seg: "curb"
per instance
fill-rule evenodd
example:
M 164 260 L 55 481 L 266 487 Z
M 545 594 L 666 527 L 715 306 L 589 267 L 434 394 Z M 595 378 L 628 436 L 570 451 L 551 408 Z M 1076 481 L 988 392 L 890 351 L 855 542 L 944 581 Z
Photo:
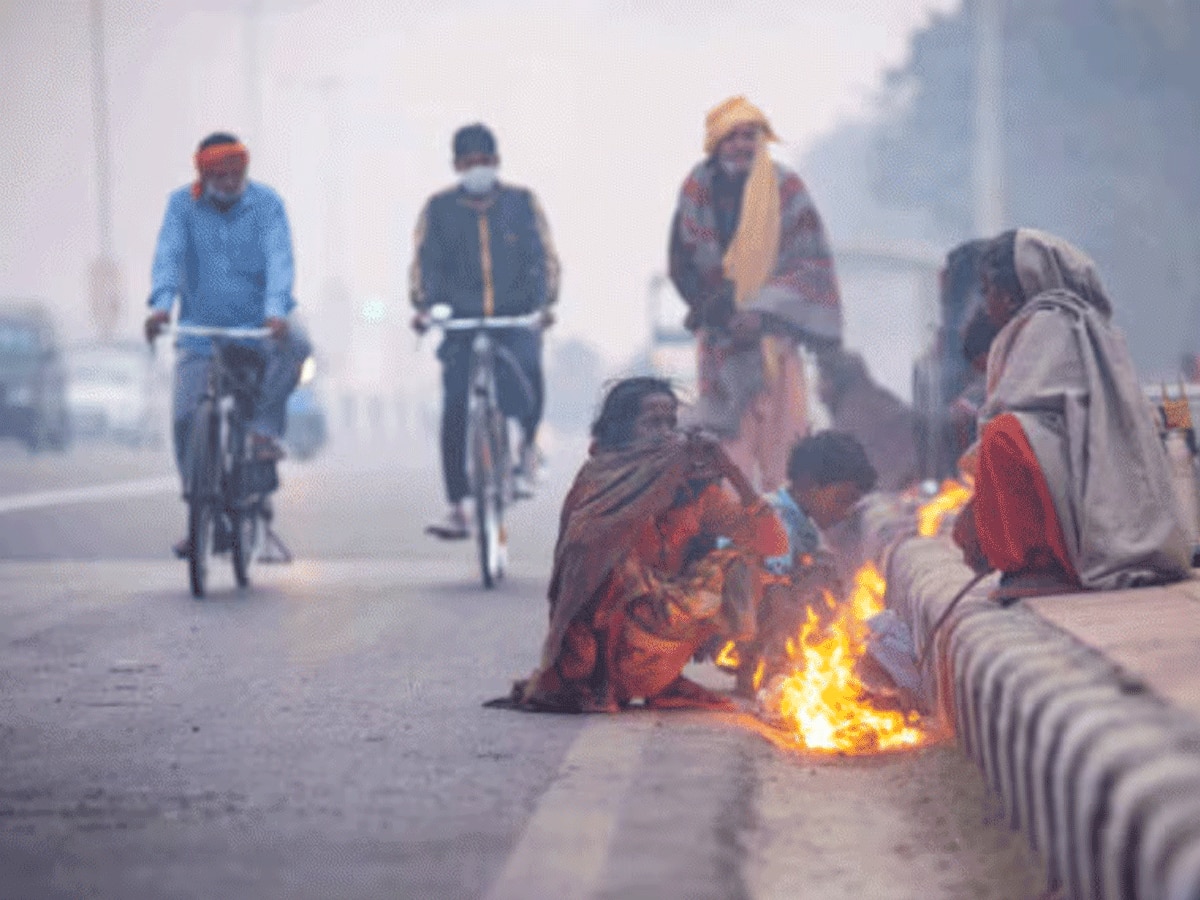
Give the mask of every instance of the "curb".
M 933 640 L 926 681 L 940 714 L 953 724 L 961 747 L 979 765 L 987 784 L 1003 804 L 1010 826 L 1022 830 L 1046 865 L 1048 884 L 1073 900 L 1197 900 L 1200 896 L 1200 723 L 1192 715 L 1170 706 L 1101 654 L 1020 604 L 1004 609 L 986 598 L 996 580 L 988 578 L 966 595 L 935 636 L 929 632 L 956 593 L 974 574 L 948 540 L 913 538 L 895 545 L 887 556 L 887 606 L 896 610 L 911 626 L 918 654 Z

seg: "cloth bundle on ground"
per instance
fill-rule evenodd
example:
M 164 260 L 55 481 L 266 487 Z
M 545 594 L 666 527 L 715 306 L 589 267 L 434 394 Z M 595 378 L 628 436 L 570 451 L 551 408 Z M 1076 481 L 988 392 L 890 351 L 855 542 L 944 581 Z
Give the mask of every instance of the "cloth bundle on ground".
M 612 451 L 594 451 L 577 476 L 564 504 L 549 591 L 549 626 L 538 669 L 495 705 L 563 712 L 614 711 L 639 698 L 651 706 L 731 707 L 730 701 L 682 677 L 681 670 L 699 647 L 719 635 L 746 636 L 753 632 L 759 588 L 759 560 L 782 551 L 786 541 L 778 521 L 765 504 L 747 510 L 715 480 L 697 481 L 697 473 L 711 459 L 713 445 L 681 437 L 659 444 Z

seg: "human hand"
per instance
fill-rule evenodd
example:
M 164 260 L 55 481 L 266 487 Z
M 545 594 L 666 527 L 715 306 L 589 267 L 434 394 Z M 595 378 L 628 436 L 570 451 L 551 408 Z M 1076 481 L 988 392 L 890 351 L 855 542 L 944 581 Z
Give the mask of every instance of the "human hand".
M 952 538 L 955 544 L 959 546 L 963 553 L 964 561 L 977 573 L 986 573 L 992 568 L 985 555 L 980 542 L 975 522 L 973 502 L 968 502 L 960 512 L 955 520 L 952 531 Z
M 277 340 L 281 340 L 287 335 L 288 329 L 288 323 L 286 319 L 281 317 L 269 317 L 264 320 L 264 326 L 269 329 L 273 338 Z
M 720 291 L 703 298 L 700 303 L 699 308 L 695 310 L 698 325 L 710 328 L 726 328 L 735 312 L 732 284 L 726 282 Z
M 733 314 L 729 321 L 728 327 L 735 346 L 747 347 L 755 343 L 761 338 L 763 329 L 763 321 L 761 313 L 754 311 L 738 311 Z
M 723 478 L 729 481 L 745 505 L 756 502 L 760 497 L 742 471 L 730 458 L 716 439 L 702 432 L 689 432 L 687 438 L 698 450 L 693 455 L 693 470 L 697 478 L 703 477 L 707 480 L 715 480 Z
M 417 311 L 411 320 L 410 326 L 417 335 L 423 335 L 430 329 L 431 319 L 428 311 Z
M 541 312 L 539 327 L 543 330 L 550 328 L 556 323 L 557 319 L 556 315 L 551 308 L 543 308 Z
M 170 320 L 170 313 L 165 311 L 156 310 L 148 315 L 144 323 L 144 331 L 147 342 L 152 344 L 166 327 Z

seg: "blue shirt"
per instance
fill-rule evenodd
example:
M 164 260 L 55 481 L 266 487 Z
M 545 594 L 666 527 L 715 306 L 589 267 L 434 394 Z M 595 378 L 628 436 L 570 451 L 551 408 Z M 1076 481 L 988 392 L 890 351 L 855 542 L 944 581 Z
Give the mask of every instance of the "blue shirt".
M 801 556 L 814 554 L 820 544 L 820 533 L 812 519 L 800 508 L 785 486 L 766 498 L 782 521 L 788 540 L 788 549 L 785 554 L 765 559 L 763 564 L 771 574 L 782 575 L 790 574 L 796 567 L 797 562 Z
M 241 197 L 227 211 L 221 211 L 208 198 L 193 199 L 190 186 L 174 191 L 169 198 L 154 257 L 149 304 L 153 309 L 170 312 L 177 296 L 180 301 L 179 320 L 181 324 L 258 328 L 266 318 L 283 318 L 296 306 L 292 295 L 294 267 L 290 230 L 283 202 L 272 188 L 249 181 Z M 190 349 L 202 350 L 210 345 L 204 338 L 184 338 L 179 343 Z

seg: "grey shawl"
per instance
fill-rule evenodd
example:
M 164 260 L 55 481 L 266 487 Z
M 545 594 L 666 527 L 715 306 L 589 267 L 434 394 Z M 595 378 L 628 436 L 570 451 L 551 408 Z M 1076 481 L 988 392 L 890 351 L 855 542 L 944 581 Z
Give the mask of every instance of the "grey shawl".
M 1035 230 L 1018 230 L 1014 250 L 1016 272 L 1028 301 L 996 337 L 988 358 L 988 395 L 979 415 L 979 426 L 1005 412 L 1016 415 L 1043 470 L 1064 533 L 1065 545 L 1085 588 L 1111 589 L 1176 580 L 1189 573 L 1190 552 L 1173 493 L 1166 456 L 1121 333 L 1110 321 L 1112 308 L 1089 257 L 1063 240 Z

